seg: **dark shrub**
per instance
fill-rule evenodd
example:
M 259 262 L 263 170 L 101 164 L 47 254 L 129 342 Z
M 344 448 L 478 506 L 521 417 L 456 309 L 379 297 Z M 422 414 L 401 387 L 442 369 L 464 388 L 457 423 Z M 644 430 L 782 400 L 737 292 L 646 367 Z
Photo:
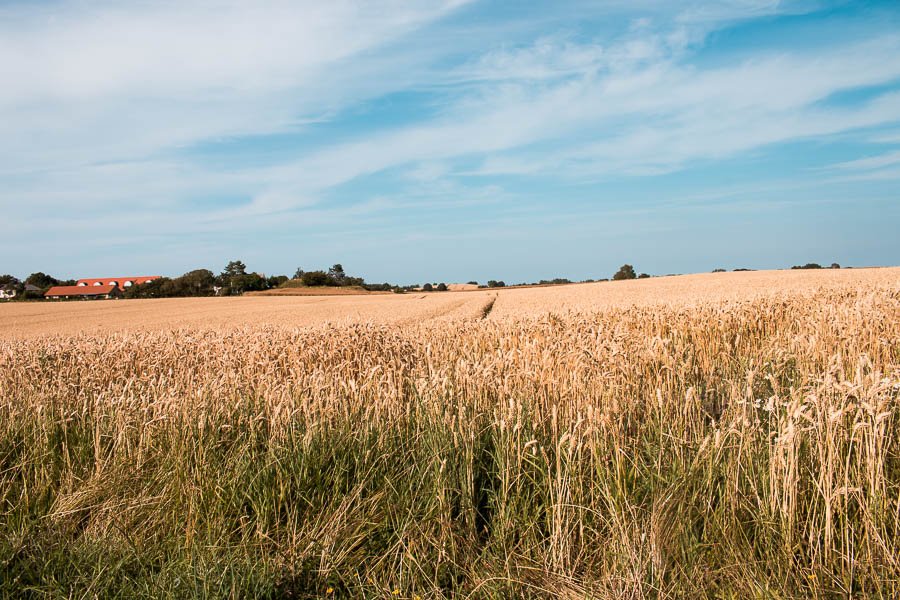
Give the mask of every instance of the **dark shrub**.
M 327 273 L 323 271 L 309 271 L 302 274 L 301 281 L 304 285 L 312 287 L 321 286 L 332 285 L 332 282 Z
M 613 280 L 628 280 L 636 278 L 636 274 L 632 265 L 628 264 L 623 264 L 619 269 L 613 276 Z

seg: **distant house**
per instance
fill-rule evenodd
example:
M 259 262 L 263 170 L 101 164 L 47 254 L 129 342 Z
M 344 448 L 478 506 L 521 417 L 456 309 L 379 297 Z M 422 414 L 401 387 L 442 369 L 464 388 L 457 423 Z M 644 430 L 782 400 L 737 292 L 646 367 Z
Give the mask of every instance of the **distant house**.
M 16 286 L 12 284 L 6 284 L 0 288 L 0 299 L 10 299 L 16 296 L 18 291 Z
M 134 276 L 124 277 L 94 278 L 80 279 L 76 282 L 76 286 L 82 287 L 91 286 L 99 286 L 114 285 L 122 289 L 136 285 L 146 283 L 162 277 L 157 275 L 155 276 Z
M 41 294 L 43 293 L 43 289 L 35 285 L 26 283 L 23 290 L 27 293 Z
M 44 295 L 46 299 L 68 299 L 72 298 L 89 299 L 102 299 L 119 298 L 123 295 L 121 289 L 116 285 L 105 285 L 101 284 L 83 285 L 78 284 L 74 286 L 55 286 L 50 288 Z

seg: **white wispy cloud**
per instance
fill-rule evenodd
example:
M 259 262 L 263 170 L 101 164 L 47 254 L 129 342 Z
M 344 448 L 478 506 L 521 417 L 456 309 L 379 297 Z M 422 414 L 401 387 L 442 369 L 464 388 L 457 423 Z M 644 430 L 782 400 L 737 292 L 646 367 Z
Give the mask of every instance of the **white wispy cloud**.
M 834 168 L 848 170 L 866 170 L 877 169 L 889 166 L 900 164 L 900 150 L 898 150 L 874 156 L 838 163 L 831 166 Z
M 380 1 L 367 3 L 266 0 L 251 3 L 196 1 L 141 3 L 91 2 L 14 5 L 0 11 L 0 135 L 5 141 L 0 151 L 4 169 L 40 168 L 143 157 L 163 150 L 227 136 L 278 132 L 293 129 L 348 102 L 390 90 L 394 77 L 360 77 L 370 65 L 365 55 L 443 16 L 464 2 L 457 0 Z M 401 69 L 415 63 L 398 57 L 391 69 Z
M 433 121 L 326 148 L 300 160 L 267 170 L 267 180 L 276 185 L 298 185 L 312 193 L 389 168 L 426 161 L 441 161 L 468 156 L 483 156 L 483 167 L 467 174 L 495 175 L 562 174 L 592 176 L 611 173 L 641 175 L 671 172 L 693 160 L 722 158 L 773 143 L 828 135 L 900 120 L 900 94 L 888 92 L 853 107 L 823 106 L 820 102 L 839 92 L 888 82 L 900 76 L 900 62 L 881 60 L 882 56 L 900 52 L 900 37 L 888 36 L 864 43 L 835 47 L 829 51 L 765 56 L 731 66 L 702 70 L 673 61 L 667 53 L 652 61 L 633 61 L 630 68 L 600 71 L 584 67 L 581 75 L 538 85 L 502 83 L 485 87 L 465 97 Z M 519 73 L 543 72 L 547 63 L 584 64 L 593 61 L 549 57 L 543 41 L 541 50 L 525 49 L 513 59 Z M 590 53 L 565 44 L 552 46 L 559 55 L 585 56 Z M 528 68 L 528 58 L 537 64 Z

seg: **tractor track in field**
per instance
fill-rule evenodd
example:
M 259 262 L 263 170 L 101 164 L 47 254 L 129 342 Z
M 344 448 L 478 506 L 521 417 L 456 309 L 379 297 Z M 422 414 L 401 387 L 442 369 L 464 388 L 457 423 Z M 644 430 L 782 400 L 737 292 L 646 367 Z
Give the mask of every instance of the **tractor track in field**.
M 495 303 L 498 297 L 496 294 L 495 296 L 489 299 L 482 309 L 481 320 L 487 319 L 493 309 Z

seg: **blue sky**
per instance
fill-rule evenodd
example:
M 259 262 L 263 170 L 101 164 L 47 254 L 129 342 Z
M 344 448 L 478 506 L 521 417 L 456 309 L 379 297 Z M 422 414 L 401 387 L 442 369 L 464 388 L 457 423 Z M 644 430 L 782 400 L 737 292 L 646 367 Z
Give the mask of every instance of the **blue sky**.
M 811 261 L 858 266 L 900 264 L 900 3 L 892 2 L 655 1 L 508 2 L 476 0 L 207 2 L 202 0 L 115 2 L 82 0 L 49 2 L 0 2 L 0 271 L 23 276 L 38 269 L 65 278 L 140 273 L 176 275 L 199 266 L 218 271 L 232 258 L 269 275 L 339 263 L 370 281 L 529 281 L 560 276 L 574 279 L 608 277 L 624 261 L 652 274 L 707 271 L 717 267 L 778 268 Z

